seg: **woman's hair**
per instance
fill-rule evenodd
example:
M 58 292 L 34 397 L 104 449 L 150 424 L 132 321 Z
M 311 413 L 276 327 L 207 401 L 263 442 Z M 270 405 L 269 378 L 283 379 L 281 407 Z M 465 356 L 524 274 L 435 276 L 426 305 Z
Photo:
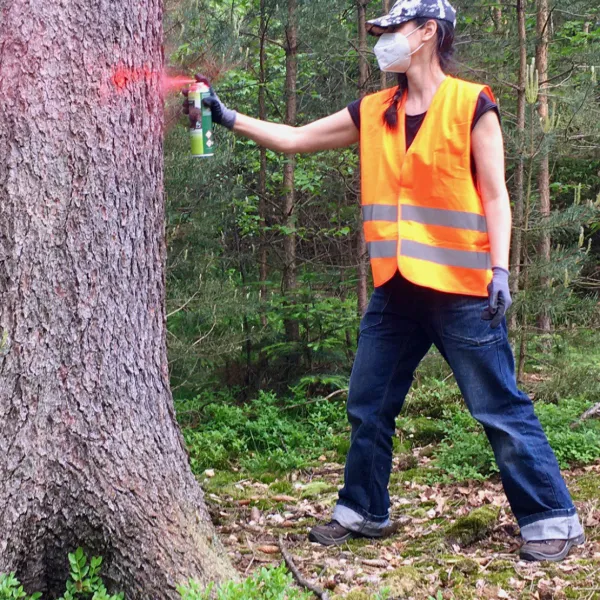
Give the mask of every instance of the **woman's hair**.
M 453 61 L 455 28 L 451 23 L 445 20 L 420 17 L 413 20 L 419 28 L 430 20 L 435 20 L 438 26 L 437 33 L 437 38 L 436 53 L 441 69 L 446 73 L 451 66 Z M 391 129 L 396 129 L 398 124 L 398 108 L 405 91 L 408 89 L 408 80 L 405 73 L 397 73 L 398 85 L 398 89 L 392 99 L 388 108 L 385 112 L 383 118 L 385 124 Z

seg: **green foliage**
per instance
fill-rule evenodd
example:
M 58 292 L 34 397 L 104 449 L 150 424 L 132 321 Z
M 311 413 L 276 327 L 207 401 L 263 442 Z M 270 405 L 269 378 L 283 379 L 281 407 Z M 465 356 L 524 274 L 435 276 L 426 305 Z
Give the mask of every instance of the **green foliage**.
M 100 576 L 100 570 L 102 562 L 102 557 L 92 557 L 89 562 L 81 546 L 73 553 L 69 553 L 68 558 L 70 568 L 65 593 L 59 600 L 124 600 L 124 593 L 113 595 L 109 594 Z M 42 593 L 36 593 L 30 596 L 25 593 L 14 573 L 8 575 L 0 574 L 0 600 L 20 599 L 25 600 L 37 600 L 42 597 Z
M 325 451 L 338 447 L 340 432 L 346 428 L 345 408 L 342 401 L 320 401 L 286 411 L 286 402 L 281 401 L 274 393 L 259 392 L 258 397 L 241 406 L 236 404 L 234 398 L 221 395 L 216 396 L 217 403 L 208 404 L 207 394 L 200 396 L 190 403 L 185 403 L 184 434 L 189 449 L 192 468 L 198 474 L 209 468 L 223 469 L 239 463 L 243 467 L 252 471 L 281 471 L 300 467 L 317 458 Z M 292 396 L 287 403 L 297 404 L 300 396 Z
M 0 574 L 0 600 L 37 600 L 41 597 L 41 593 L 36 593 L 30 596 L 24 591 L 23 587 L 16 578 L 15 573 L 7 574 Z
M 99 575 L 102 562 L 102 557 L 92 557 L 89 563 L 83 550 L 80 546 L 74 553 L 69 553 L 68 557 L 70 568 L 70 578 L 66 584 L 66 593 L 58 600 L 124 600 L 124 593 L 120 593 L 116 595 L 109 595 L 103 582 Z
M 216 587 L 212 584 L 205 588 L 193 580 L 184 585 L 178 586 L 178 590 L 183 600 L 309 600 L 312 596 L 299 590 L 293 586 L 293 578 L 283 564 L 276 568 L 268 568 L 264 567 L 243 582 L 239 583 L 231 581 Z
M 600 422 L 591 420 L 576 429 L 570 427 L 593 403 L 587 400 L 575 399 L 564 399 L 557 405 L 541 403 L 534 404 L 536 412 L 562 469 L 572 466 L 589 464 L 600 458 Z M 436 452 L 436 466 L 440 468 L 453 480 L 482 480 L 498 472 L 493 453 L 481 426 L 464 410 L 448 413 L 445 428 L 446 436 Z

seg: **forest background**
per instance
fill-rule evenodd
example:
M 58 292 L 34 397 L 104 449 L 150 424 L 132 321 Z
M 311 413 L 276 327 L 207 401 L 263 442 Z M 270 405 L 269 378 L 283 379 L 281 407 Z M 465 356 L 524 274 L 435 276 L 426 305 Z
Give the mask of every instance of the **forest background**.
M 293 470 L 311 469 L 320 460 L 342 465 L 349 444 L 343 404 L 355 350 L 360 316 L 365 308 L 371 286 L 359 212 L 359 162 L 357 148 L 294 157 L 278 155 L 219 129 L 216 158 L 199 162 L 188 157 L 188 135 L 179 114 L 179 99 L 172 98 L 167 107 L 166 168 L 168 260 L 168 335 L 172 389 L 195 471 L 214 493 L 221 494 L 223 485 L 250 478 L 290 491 Z M 563 468 L 595 464 L 600 456 L 600 428 L 587 418 L 576 430 L 569 427 L 600 400 L 599 303 L 600 265 L 600 11 L 594 0 L 562 4 L 545 0 L 508 2 L 456 1 L 458 14 L 454 75 L 491 85 L 499 104 L 506 144 L 507 180 L 513 206 L 512 286 L 515 302 L 509 318 L 520 383 L 535 398 L 537 409 Z M 246 114 L 298 126 L 337 111 L 364 94 L 395 85 L 394 77 L 379 73 L 363 23 L 389 9 L 389 2 L 247 0 L 227 2 L 170 1 L 165 23 L 168 62 L 175 73 L 204 72 L 226 104 Z M 452 483 L 495 476 L 493 455 L 478 425 L 466 413 L 448 368 L 434 350 L 423 362 L 398 427 L 399 478 L 409 481 Z
M 72 544 L 103 554 L 107 588 L 117 596 L 236 600 L 306 598 L 283 568 L 258 569 L 282 560 L 318 585 L 316 596 L 357 600 L 401 598 L 600 598 L 600 403 L 600 9 L 596 0 L 574 1 L 567 6 L 548 0 L 458 2 L 456 76 L 490 84 L 498 99 L 506 141 L 507 179 L 513 205 L 512 286 L 515 302 L 508 317 L 521 386 L 529 392 L 567 479 L 587 533 L 588 543 L 560 566 L 519 563 L 517 529 L 502 491 L 492 453 L 480 426 L 468 415 L 450 370 L 436 350 L 425 357 L 398 422 L 390 493 L 397 535 L 383 541 L 357 540 L 330 550 L 307 543 L 307 530 L 329 517 L 342 477 L 350 433 L 344 407 L 360 322 L 372 288 L 360 217 L 358 148 L 300 156 L 281 156 L 218 128 L 216 157 L 193 160 L 177 82 L 199 71 L 210 77 L 223 100 L 235 110 L 265 119 L 299 126 L 342 109 L 357 98 L 395 83 L 377 69 L 364 23 L 390 9 L 390 1 L 167 0 L 163 16 L 161 2 L 103 5 L 94 18 L 59 1 L 48 6 L 36 35 L 24 24 L 38 17 L 5 2 L 2 53 L 3 97 L 0 229 L 3 257 L 0 351 L 4 400 L 0 557 L 8 572 L 0 576 L 0 599 L 27 598 L 11 568 L 28 589 L 62 595 L 68 550 L 70 576 L 63 599 L 108 600 L 97 558 L 89 559 Z M 164 352 L 163 258 L 162 149 L 165 157 L 168 369 Z M 168 93 L 162 141 L 162 101 L 151 65 L 162 65 L 161 15 L 164 19 Z M 201 482 L 217 539 L 173 420 L 169 380 L 194 475 Z M 37 66 L 63 73 L 45 87 L 41 104 L 24 101 L 39 91 Z M 94 272 L 92 292 L 80 287 L 90 268 L 86 245 L 108 259 Z M 131 220 L 105 218 L 121 202 L 131 210 Z M 85 78 L 104 101 L 73 92 Z M 12 294 L 23 268 L 33 265 L 35 277 Z M 29 174 L 31 185 L 8 186 L 10 173 Z M 204 584 L 229 578 L 247 581 L 205 590 Z M 73 134 L 78 127 L 100 140 L 96 146 Z M 106 88 L 102 64 L 119 67 Z M 202 580 L 181 586 L 183 574 L 197 574 Z M 47 26 L 54 32 L 53 54 L 48 52 Z M 66 120 L 61 107 L 82 106 Z M 111 309 L 87 310 L 93 299 Z M 29 126 L 43 134 L 35 146 Z M 53 235 L 69 242 L 55 248 Z M 19 109 L 36 118 L 17 119 Z M 140 251 L 127 263 L 130 246 Z M 79 169 L 80 179 L 64 176 Z M 43 295 L 48 311 L 36 304 Z

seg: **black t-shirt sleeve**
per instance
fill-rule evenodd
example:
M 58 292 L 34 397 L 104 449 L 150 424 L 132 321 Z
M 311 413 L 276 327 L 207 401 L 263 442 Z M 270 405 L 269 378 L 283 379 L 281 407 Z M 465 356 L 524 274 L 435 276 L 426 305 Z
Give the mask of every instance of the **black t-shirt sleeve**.
M 350 113 L 352 119 L 357 129 L 360 131 L 360 106 L 363 99 L 358 99 L 347 106 Z
M 479 120 L 485 114 L 492 109 L 497 115 L 499 120 L 501 120 L 499 110 L 497 104 L 491 100 L 485 92 L 481 92 L 478 99 L 473 120 L 472 129 L 474 129 Z

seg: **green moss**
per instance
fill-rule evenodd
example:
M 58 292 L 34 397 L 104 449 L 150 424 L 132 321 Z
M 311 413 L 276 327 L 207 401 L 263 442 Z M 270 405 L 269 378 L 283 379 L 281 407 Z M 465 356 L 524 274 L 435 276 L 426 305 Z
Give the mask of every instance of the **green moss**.
M 411 442 L 414 447 L 426 446 L 434 442 L 441 441 L 445 435 L 444 427 L 442 422 L 424 417 L 417 417 L 415 418 L 404 418 L 399 420 L 399 428 Z
M 354 550 L 355 554 L 363 558 L 370 559 L 374 559 L 379 558 L 379 554 L 380 554 L 378 549 L 372 546 L 363 546 L 365 547 L 360 547 Z
M 456 522 L 447 528 L 445 534 L 446 539 L 449 543 L 461 546 L 467 546 L 477 541 L 484 539 L 491 531 L 498 518 L 499 512 L 499 508 L 490 506 L 484 506 L 473 511 L 469 514 L 456 520 Z
M 507 560 L 500 560 L 492 563 L 485 579 L 492 584 L 501 587 L 507 586 L 510 579 L 515 577 L 515 571 L 514 564 Z
M 276 494 L 290 495 L 294 491 L 292 483 L 286 480 L 278 480 L 274 482 L 269 486 L 270 491 Z
M 370 600 L 370 595 L 365 592 L 361 590 L 354 590 L 350 592 L 345 596 L 344 600 Z M 340 598 L 342 597 L 337 597 Z
M 405 439 L 403 440 L 399 437 L 393 437 L 393 451 L 395 454 L 399 454 L 403 453 L 410 452 L 411 448 L 411 444 Z
M 337 491 L 337 488 L 329 483 L 321 481 L 315 481 L 306 485 L 306 487 L 302 490 L 301 497 L 305 499 L 315 498 L 321 495 Z
M 600 490 L 600 473 L 594 472 L 585 473 L 585 474 L 575 480 L 575 482 L 570 485 L 570 490 L 574 500 L 579 501 L 592 500 L 597 498 Z
M 413 595 L 419 588 L 423 581 L 422 576 L 417 568 L 405 566 L 407 567 L 401 567 L 384 575 L 385 583 L 385 587 L 389 589 L 390 595 L 393 598 L 399 597 L 402 598 L 409 595 Z
M 433 469 L 425 467 L 418 467 L 400 472 L 393 473 L 392 481 L 397 484 L 403 483 L 409 481 L 421 484 L 425 484 L 430 483 L 432 477 Z
M 238 473 L 227 471 L 217 471 L 214 476 L 215 477 L 205 479 L 202 486 L 205 491 L 211 493 L 222 493 L 224 488 L 228 487 L 243 479 L 243 476 Z
M 371 546 L 372 542 L 369 538 L 357 538 L 355 539 L 351 539 L 346 542 L 347 545 L 351 551 L 357 554 L 359 550 L 367 546 Z

